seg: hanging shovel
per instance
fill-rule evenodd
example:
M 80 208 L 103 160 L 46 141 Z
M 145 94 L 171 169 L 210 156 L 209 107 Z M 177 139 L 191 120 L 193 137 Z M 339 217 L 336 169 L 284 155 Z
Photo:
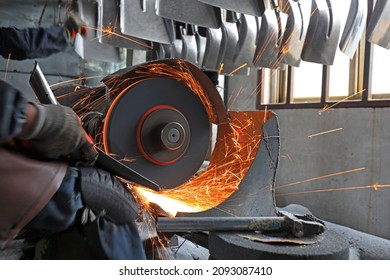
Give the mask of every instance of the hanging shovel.
M 220 56 L 219 60 L 223 65 L 221 73 L 224 74 L 228 74 L 237 68 L 233 61 L 236 52 L 236 48 L 238 43 L 238 32 L 236 23 L 228 22 L 224 22 L 222 25 L 222 41 L 221 43 L 223 47 L 221 49 Z
M 156 5 L 157 3 L 156 9 L 157 15 L 166 18 L 190 24 L 211 28 L 219 28 L 222 23 L 221 12 L 219 8 L 215 7 L 202 3 L 198 1 L 190 0 L 157 0 Z
M 311 2 L 304 0 L 300 1 L 292 0 L 288 0 L 282 10 L 288 14 L 288 16 L 285 33 L 284 33 L 281 47 L 280 52 L 281 62 L 285 64 L 297 67 L 300 65 L 302 52 L 307 32 L 310 19 L 311 7 Z
M 206 48 L 207 41 L 206 34 L 206 29 L 202 27 L 196 27 L 195 25 L 195 35 L 197 44 L 198 54 L 198 64 L 197 62 L 198 67 L 202 67 L 205 52 Z
M 110 1 L 98 0 L 98 24 L 97 33 L 98 39 L 100 43 L 106 44 L 118 47 L 131 49 L 142 50 L 151 50 L 152 46 L 151 42 L 140 39 L 123 34 L 119 25 L 120 20 L 119 15 L 119 7 L 116 1 Z
M 258 67 L 262 67 L 274 69 L 278 68 L 280 65 L 279 52 L 281 44 L 287 21 L 287 15 L 279 10 L 278 1 L 276 0 L 265 0 L 264 3 L 266 8 L 264 13 L 261 19 L 261 24 L 257 44 L 255 55 L 253 61 L 254 65 Z
M 367 0 L 355 0 L 351 2 L 350 7 L 347 19 L 342 35 L 339 46 L 340 50 L 352 59 L 352 58 L 355 53 L 357 49 L 365 27 L 366 27 L 367 14 L 368 10 L 368 5 Z
M 202 67 L 203 69 L 211 71 L 218 71 L 220 65 L 219 58 L 219 51 L 221 47 L 222 36 L 222 32 L 221 28 L 216 29 L 208 28 L 206 34 L 206 47 L 203 60 Z
M 263 1 L 255 0 L 197 0 L 199 1 L 213 6 L 222 8 L 223 9 L 246 14 L 256 16 L 262 16 L 262 13 L 263 15 L 265 9 Z
M 183 45 L 181 56 L 181 58 L 194 64 L 198 64 L 198 53 L 197 44 L 194 32 L 191 26 L 186 27 L 188 28 L 182 28 L 182 41 Z
M 241 16 L 237 23 L 238 31 L 239 38 L 236 51 L 233 60 L 236 65 L 240 66 L 246 64 L 246 66 L 251 67 L 253 66 L 253 58 L 255 54 L 256 48 L 256 43 L 258 32 L 258 22 L 257 17 L 244 14 L 241 14 Z
M 390 49 L 390 1 L 384 0 L 377 0 L 372 14 L 367 27 L 367 40 L 372 43 L 380 46 L 387 49 Z
M 311 18 L 309 24 L 302 54 L 302 59 L 306 61 L 323 64 L 324 65 L 332 65 L 334 61 L 335 56 L 339 41 L 340 31 L 340 21 L 333 9 L 332 2 L 335 0 L 312 0 Z
M 174 37 L 173 39 L 174 32 L 169 29 L 173 27 L 172 20 L 162 18 L 156 14 L 155 8 L 156 0 L 120 0 L 121 24 L 122 33 L 154 42 L 168 44 L 174 41 Z
M 119 48 L 113 46 L 101 44 L 96 40 L 97 36 L 97 32 L 95 27 L 97 26 L 97 3 L 88 1 L 78 1 L 78 13 L 80 17 L 86 24 L 89 27 L 88 32 L 86 37 L 76 36 L 74 45 L 75 51 L 81 58 L 86 59 L 90 59 L 99 61 L 112 62 L 120 62 L 121 60 Z

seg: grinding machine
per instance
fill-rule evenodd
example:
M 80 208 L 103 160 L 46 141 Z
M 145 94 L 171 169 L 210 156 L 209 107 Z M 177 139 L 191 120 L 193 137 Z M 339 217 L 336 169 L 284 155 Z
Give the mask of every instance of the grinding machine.
M 197 241 L 207 248 L 211 259 L 327 259 L 382 258 L 388 256 L 390 245 L 379 238 L 318 220 L 306 209 L 298 205 L 281 209 L 276 207 L 274 198 L 276 173 L 278 168 L 280 147 L 280 139 L 277 115 L 270 111 L 227 111 L 222 99 L 211 79 L 193 63 L 179 59 L 161 59 L 123 69 L 104 78 L 101 86 L 81 88 L 64 87 L 52 92 L 48 86 L 38 64 L 34 69 L 30 82 L 40 101 L 44 103 L 58 102 L 71 107 L 79 114 L 86 132 L 94 137 L 99 156 L 96 165 L 110 171 L 121 179 L 125 188 L 136 198 L 127 202 L 134 204 L 123 212 L 140 222 L 140 232 L 147 232 L 146 241 L 162 240 L 161 236 L 171 237 L 176 234 Z M 366 254 L 356 254 L 357 250 Z

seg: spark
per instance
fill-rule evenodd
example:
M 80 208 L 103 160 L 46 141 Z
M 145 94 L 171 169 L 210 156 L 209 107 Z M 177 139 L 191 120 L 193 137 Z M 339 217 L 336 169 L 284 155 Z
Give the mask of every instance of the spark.
M 222 72 L 224 67 L 224 63 L 221 63 L 218 71 L 218 75 L 221 75 Z
M 134 38 L 129 37 L 121 34 L 120 33 L 115 31 L 116 27 L 111 27 L 109 24 L 108 26 L 100 28 L 95 27 L 91 26 L 85 26 L 85 28 L 96 31 L 102 32 L 101 38 L 105 37 L 114 36 L 118 37 L 137 44 L 146 48 L 150 49 L 154 48 L 150 45 L 145 43 Z
M 339 175 L 355 172 L 365 170 L 365 167 L 362 167 L 353 169 L 350 170 L 342 171 L 325 175 L 317 177 L 304 180 L 297 182 L 292 183 L 280 186 L 277 186 L 276 189 L 278 189 L 295 185 L 313 181 L 322 179 Z
M 80 81 L 84 81 L 90 79 L 101 78 L 104 76 L 100 75 L 96 75 L 98 76 L 82 77 L 81 77 L 74 79 L 72 79 L 60 82 L 50 85 L 51 88 L 54 87 L 68 83 L 70 83 Z
M 167 190 L 155 191 L 136 186 L 134 191 L 141 196 L 142 200 L 152 202 L 157 204 L 166 211 L 173 215 L 177 212 L 195 212 L 204 211 L 218 206 L 235 192 L 248 171 L 256 155 L 261 139 L 261 126 L 264 112 L 251 112 L 256 115 L 256 119 L 249 113 L 239 113 L 231 112 L 231 123 L 221 124 L 218 131 L 217 142 L 208 168 L 205 172 L 174 189 Z M 170 209 L 174 202 L 176 204 L 174 210 Z M 165 202 L 160 201 L 163 196 Z
M 374 185 L 360 186 L 350 187 L 334 188 L 318 190 L 314 190 L 295 192 L 279 194 L 276 194 L 276 196 L 283 196 L 296 195 L 300 195 L 316 193 L 322 193 L 340 191 L 346 191 L 364 189 L 372 189 L 376 191 L 380 190 L 378 189 L 386 188 L 390 187 L 390 184 L 386 184 L 382 185 L 378 184 L 372 184 Z
M 364 89 L 362 90 L 357 92 L 352 95 L 349 96 L 335 103 L 330 106 L 326 106 L 321 110 L 317 113 L 320 115 L 325 112 L 341 103 L 361 93 L 366 90 Z
M 239 66 L 228 74 L 227 75 L 227 76 L 231 76 L 238 71 L 243 68 L 247 66 L 247 63 L 245 63 Z
M 4 81 L 6 81 L 7 77 L 8 70 L 9 66 L 10 58 L 11 58 L 11 54 L 10 52 L 7 59 L 6 66 L 4 76 Z
M 334 129 L 318 133 L 314 134 L 308 136 L 308 138 L 311 138 L 322 135 L 335 132 L 342 130 L 344 128 L 336 128 L 338 129 Z

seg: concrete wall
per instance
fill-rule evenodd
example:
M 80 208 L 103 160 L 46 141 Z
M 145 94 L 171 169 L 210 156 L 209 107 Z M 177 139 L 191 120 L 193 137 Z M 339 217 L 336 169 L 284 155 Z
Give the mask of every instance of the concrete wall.
M 318 217 L 328 221 L 385 238 L 390 239 L 390 169 L 390 108 L 362 108 L 344 109 L 338 108 L 320 113 L 318 109 L 304 109 L 274 110 L 279 119 L 281 143 L 280 163 L 277 175 L 276 186 L 276 196 L 277 206 L 281 207 L 293 203 L 302 205 L 307 207 Z M 230 77 L 225 89 L 227 93 L 227 106 L 229 110 L 255 110 L 256 98 L 254 91 L 256 80 L 253 73 L 248 77 L 236 76 Z M 322 132 L 330 132 L 325 134 L 315 135 Z
M 296 203 L 306 206 L 316 215 L 326 220 L 379 236 L 390 239 L 390 174 L 388 170 L 390 166 L 390 108 L 356 108 L 328 110 L 319 116 L 317 109 L 284 110 L 275 111 L 279 117 L 281 141 L 281 158 L 276 185 L 277 205 L 282 206 L 292 203 Z M 304 182 L 303 181 L 336 173 L 355 170 L 355 171 Z M 320 135 L 309 137 L 314 134 L 333 130 L 336 131 Z

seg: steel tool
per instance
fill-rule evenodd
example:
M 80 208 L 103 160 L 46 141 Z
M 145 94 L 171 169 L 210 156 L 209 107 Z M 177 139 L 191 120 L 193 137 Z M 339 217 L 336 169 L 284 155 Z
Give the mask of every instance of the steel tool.
M 185 217 L 169 218 L 165 217 L 157 218 L 157 223 L 156 228 L 158 232 L 178 232 L 225 231 L 232 231 L 236 232 L 241 231 L 250 231 L 273 232 L 287 231 L 296 237 L 305 237 L 324 232 L 325 228 L 324 224 L 308 216 L 297 216 L 287 212 L 280 212 L 278 217 L 190 217 Z
M 387 49 L 390 49 L 390 1 L 384 0 L 377 0 L 373 11 L 368 24 L 367 29 L 367 40 L 370 42 L 380 46 Z
M 340 50 L 344 53 L 349 57 L 352 58 L 355 53 L 361 39 L 364 30 L 366 26 L 367 15 L 368 9 L 368 5 L 367 0 L 354 0 L 356 1 L 351 1 L 350 8 L 345 26 L 341 37 L 339 46 Z
M 302 59 L 306 61 L 328 65 L 332 65 L 334 61 L 335 56 L 339 41 L 340 29 L 340 20 L 335 12 L 334 13 L 332 2 L 335 0 L 312 0 L 311 16 L 302 54 Z

